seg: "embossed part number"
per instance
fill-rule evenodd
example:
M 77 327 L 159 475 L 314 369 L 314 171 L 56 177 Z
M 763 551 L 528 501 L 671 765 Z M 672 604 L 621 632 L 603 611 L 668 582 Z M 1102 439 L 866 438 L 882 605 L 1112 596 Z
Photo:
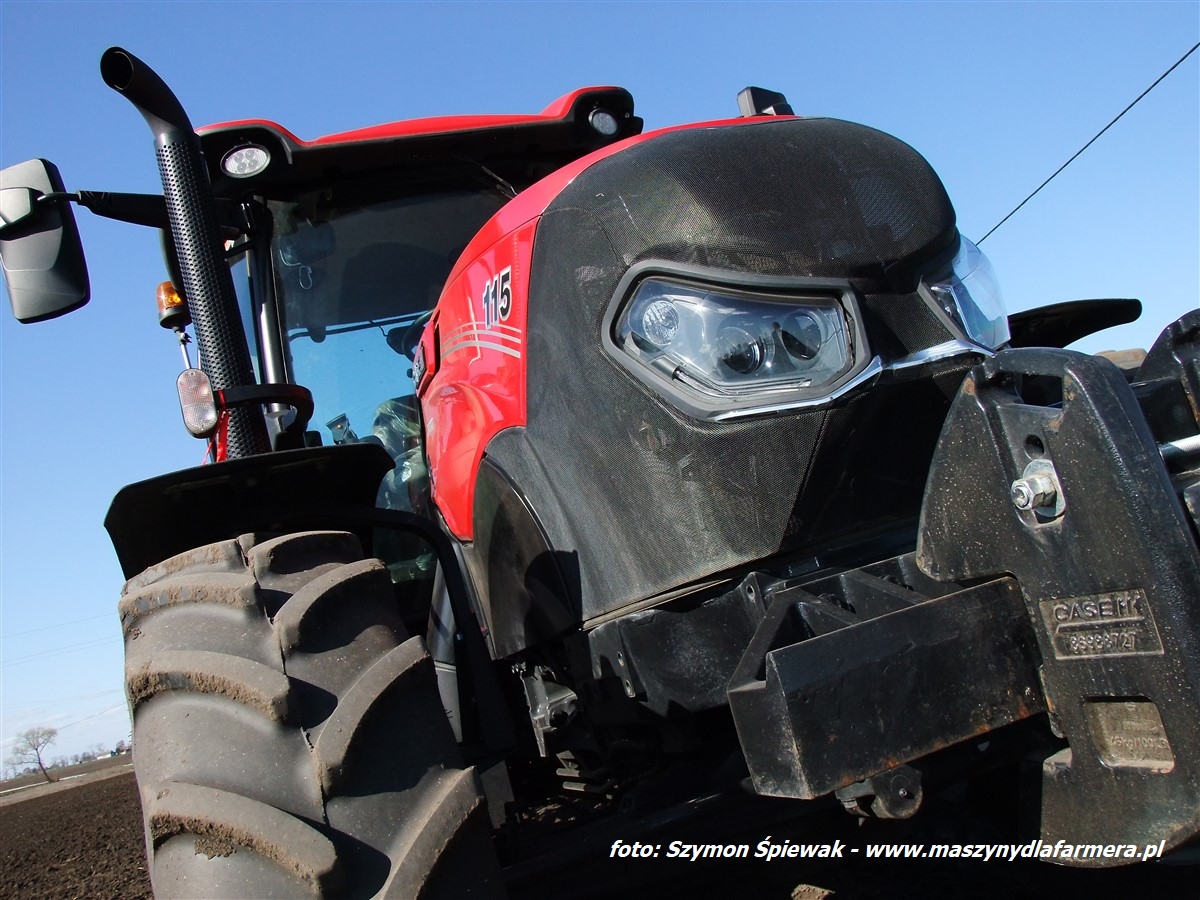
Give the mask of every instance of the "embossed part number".
M 1041 616 L 1056 659 L 1074 660 L 1129 656 L 1163 655 L 1164 649 L 1146 593 L 1142 588 L 1079 597 L 1051 598 L 1039 601 Z
M 511 267 L 505 267 L 483 286 L 482 299 L 484 327 L 489 328 L 499 322 L 506 321 L 511 313 L 512 303 Z
M 1124 630 L 1112 632 L 1097 632 L 1072 634 L 1067 637 L 1066 642 L 1072 654 L 1093 654 L 1136 653 L 1138 649 L 1137 643 L 1138 633 L 1134 630 Z

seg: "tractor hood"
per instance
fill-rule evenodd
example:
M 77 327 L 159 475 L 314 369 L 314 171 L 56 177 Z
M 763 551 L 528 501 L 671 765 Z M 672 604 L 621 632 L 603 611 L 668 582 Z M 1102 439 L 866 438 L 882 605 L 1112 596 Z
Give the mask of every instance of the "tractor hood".
M 953 318 L 932 301 L 922 279 L 961 253 L 953 208 L 932 167 L 905 143 L 871 128 L 836 120 L 776 118 L 670 130 L 630 141 L 583 168 L 512 241 L 497 241 L 479 258 L 512 281 L 512 319 L 498 322 L 485 306 L 473 353 L 493 331 L 495 347 L 508 340 L 507 376 L 524 380 L 519 391 L 485 365 L 456 369 L 443 346 L 442 369 L 424 392 L 435 476 L 442 446 L 461 461 L 468 455 L 461 440 L 448 441 L 449 405 L 471 410 L 476 435 L 494 396 L 501 405 L 521 393 L 511 418 L 494 423 L 476 457 L 471 490 L 457 499 L 445 479 L 434 495 L 452 527 L 465 518 L 451 506 L 470 505 L 469 563 L 478 576 L 497 652 L 510 653 L 549 633 L 642 604 L 758 561 L 810 548 L 856 531 L 916 522 L 928 462 L 949 401 L 968 363 L 978 359 Z M 439 308 L 442 335 L 450 333 L 453 284 Z M 506 268 L 507 244 L 533 249 Z M 479 290 L 469 286 L 461 299 L 477 303 Z M 474 263 L 459 260 L 468 281 Z M 887 377 L 901 367 L 910 378 Z

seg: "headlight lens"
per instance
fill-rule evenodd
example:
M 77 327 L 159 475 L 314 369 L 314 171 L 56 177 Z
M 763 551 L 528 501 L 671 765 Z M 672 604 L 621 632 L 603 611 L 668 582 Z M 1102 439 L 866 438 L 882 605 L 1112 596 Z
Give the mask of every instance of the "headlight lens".
M 228 175 L 235 178 L 248 178 L 260 173 L 267 168 L 271 159 L 269 151 L 264 147 L 256 145 L 243 145 L 229 151 L 223 158 L 221 162 L 221 168 Z
M 185 425 L 190 434 L 196 437 L 203 438 L 211 436 L 217 428 L 219 416 L 209 377 L 201 370 L 194 368 L 184 369 L 177 379 L 177 387 L 181 409 Z
M 816 394 L 849 372 L 855 360 L 844 309 L 836 298 L 771 296 L 677 281 L 659 276 L 643 279 L 615 322 L 614 339 L 620 349 L 664 378 L 711 399 L 759 396 L 765 399 L 802 390 Z
M 960 236 L 960 247 L 947 267 L 922 278 L 922 285 L 938 306 L 968 338 L 990 349 L 997 349 L 1010 338 L 1006 311 L 999 285 L 988 258 L 968 239 Z

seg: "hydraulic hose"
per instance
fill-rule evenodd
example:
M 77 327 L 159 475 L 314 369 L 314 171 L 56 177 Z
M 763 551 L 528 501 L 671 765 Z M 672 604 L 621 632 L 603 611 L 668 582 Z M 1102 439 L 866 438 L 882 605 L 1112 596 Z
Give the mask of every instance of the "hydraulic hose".
M 217 391 L 255 384 L 248 344 L 242 328 L 232 278 L 223 257 L 211 187 L 198 138 L 182 105 L 167 85 L 150 67 L 124 49 L 113 47 L 104 52 L 99 66 L 104 83 L 126 97 L 143 115 L 153 134 L 170 226 L 183 283 L 180 287 L 194 324 L 202 367 Z M 228 458 L 236 458 L 268 452 L 270 448 L 263 416 L 258 409 L 233 409 L 228 436 Z

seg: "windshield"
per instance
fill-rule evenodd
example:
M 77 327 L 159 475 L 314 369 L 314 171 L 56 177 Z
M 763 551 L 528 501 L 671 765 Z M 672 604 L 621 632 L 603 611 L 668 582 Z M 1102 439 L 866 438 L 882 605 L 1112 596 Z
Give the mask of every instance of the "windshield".
M 478 230 L 508 200 L 497 188 L 460 187 L 368 203 L 349 188 L 326 188 L 269 204 L 274 222 L 272 256 L 278 312 L 286 349 L 289 380 L 309 388 L 315 399 L 315 411 L 310 428 L 321 431 L 324 444 L 370 440 L 382 444 L 398 463 L 380 488 L 379 506 L 423 512 L 429 492 L 420 444 L 419 415 L 412 378 L 412 356 L 423 327 L 459 254 Z

